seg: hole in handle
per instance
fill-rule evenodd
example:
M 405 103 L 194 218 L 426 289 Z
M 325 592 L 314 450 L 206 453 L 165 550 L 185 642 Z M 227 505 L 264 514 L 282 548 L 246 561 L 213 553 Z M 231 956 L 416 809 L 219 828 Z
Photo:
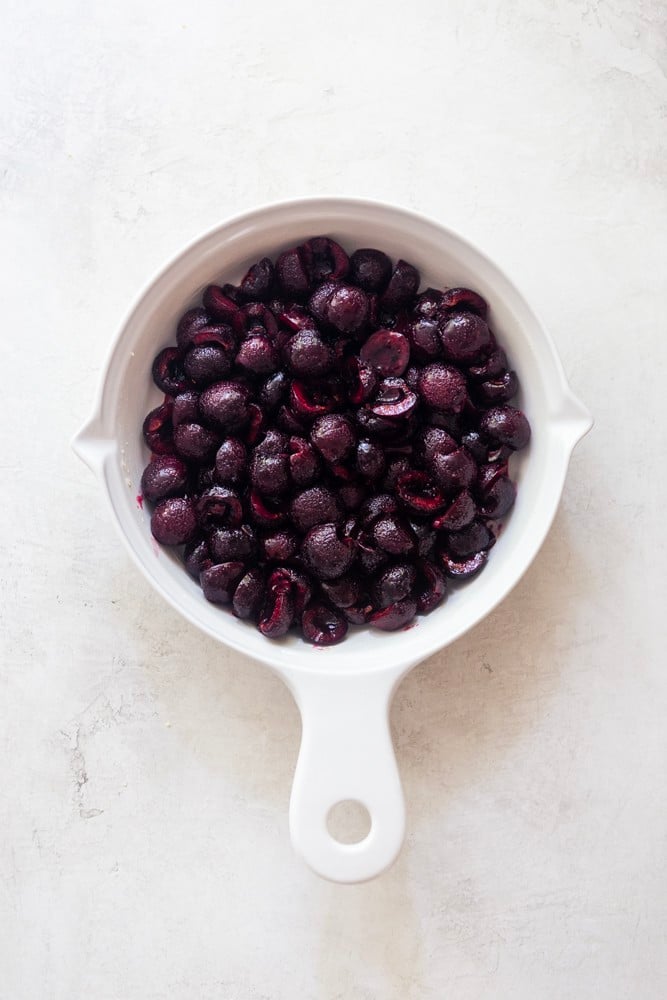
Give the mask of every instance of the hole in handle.
M 357 844 L 365 840 L 370 832 L 372 821 L 367 808 L 360 802 L 356 800 L 343 800 L 332 806 L 327 815 L 327 829 L 333 839 L 342 844 Z

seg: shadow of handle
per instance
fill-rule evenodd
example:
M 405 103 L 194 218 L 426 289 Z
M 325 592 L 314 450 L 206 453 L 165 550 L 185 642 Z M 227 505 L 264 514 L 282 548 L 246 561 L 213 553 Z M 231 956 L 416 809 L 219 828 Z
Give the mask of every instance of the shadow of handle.
M 290 806 L 290 831 L 293 847 L 317 874 L 336 882 L 355 883 L 373 878 L 390 866 L 400 851 L 405 832 L 405 805 L 389 725 L 389 710 L 393 693 L 405 669 L 399 671 L 364 674 L 291 674 L 288 681 L 302 716 L 302 738 L 293 784 Z M 327 828 L 327 815 L 337 803 L 349 800 L 357 801 L 367 809 L 371 819 L 370 831 L 365 839 L 355 844 L 343 844 L 333 838 Z

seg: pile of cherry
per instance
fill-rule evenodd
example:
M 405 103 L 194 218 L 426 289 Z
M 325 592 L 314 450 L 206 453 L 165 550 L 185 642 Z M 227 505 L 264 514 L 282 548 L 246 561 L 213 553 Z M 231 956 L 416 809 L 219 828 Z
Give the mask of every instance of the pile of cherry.
M 200 306 L 185 313 L 177 326 L 176 345 L 160 351 L 153 364 L 153 379 L 166 398 L 144 420 L 143 435 L 153 455 L 142 476 L 142 494 L 152 504 L 151 533 L 162 545 L 183 546 L 184 564 L 211 602 L 230 605 L 234 615 L 254 621 L 265 636 L 276 639 L 294 628 L 315 645 L 329 645 L 344 639 L 350 623 L 392 631 L 408 625 L 416 614 L 428 613 L 445 599 L 448 578 L 462 581 L 483 569 L 495 540 L 495 528 L 514 503 L 516 491 L 507 471 L 510 453 L 527 445 L 531 431 L 523 412 L 507 404 L 518 391 L 518 381 L 487 323 L 487 304 L 479 294 L 463 287 L 419 292 L 420 272 L 401 259 L 395 265 L 378 249 L 359 249 L 350 256 L 328 237 L 315 237 L 300 246 L 254 264 L 239 285 L 207 286 Z

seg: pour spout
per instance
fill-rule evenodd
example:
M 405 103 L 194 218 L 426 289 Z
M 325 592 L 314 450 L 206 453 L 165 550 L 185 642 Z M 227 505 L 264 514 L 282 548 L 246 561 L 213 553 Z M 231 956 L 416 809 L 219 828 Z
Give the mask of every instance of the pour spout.
M 75 435 L 71 442 L 72 451 L 95 473 L 100 473 L 105 457 L 109 451 L 112 443 L 103 429 L 100 418 L 96 415 Z
M 584 404 L 570 391 L 568 391 L 561 413 L 562 424 L 566 425 L 571 434 L 571 442 L 573 447 L 591 430 L 594 424 L 594 420 L 590 412 Z

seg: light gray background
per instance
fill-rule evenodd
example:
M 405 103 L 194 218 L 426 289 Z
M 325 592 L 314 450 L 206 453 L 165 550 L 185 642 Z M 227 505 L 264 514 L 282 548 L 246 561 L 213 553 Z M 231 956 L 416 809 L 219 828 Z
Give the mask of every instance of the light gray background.
M 667 16 L 660 0 L 335 3 L 199 2 L 34 3 L 4 3 L 0 63 L 2 402 L 1 729 L 0 996 L 9 1000 L 335 1000 L 663 998 L 667 995 L 665 552 L 665 343 Z M 137 289 L 182 245 L 225 216 L 273 199 L 319 192 L 371 196 L 413 207 L 465 233 L 509 271 L 551 327 L 573 387 L 595 414 L 597 427 L 577 450 L 555 528 L 525 580 L 483 626 L 409 675 L 395 698 L 393 725 L 410 818 L 406 847 L 392 871 L 368 886 L 340 887 L 319 881 L 291 854 L 286 809 L 299 738 L 299 716 L 286 690 L 267 671 L 196 633 L 154 595 L 125 557 L 92 477 L 69 451 L 68 439 L 89 414 L 109 340 Z

